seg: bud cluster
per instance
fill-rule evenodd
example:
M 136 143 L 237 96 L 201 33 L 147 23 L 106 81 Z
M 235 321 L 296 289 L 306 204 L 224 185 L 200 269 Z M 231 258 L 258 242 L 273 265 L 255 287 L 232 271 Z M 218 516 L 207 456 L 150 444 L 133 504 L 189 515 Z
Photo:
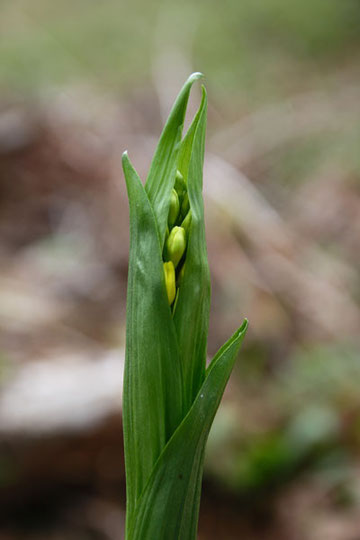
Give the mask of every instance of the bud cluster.
M 184 273 L 185 265 L 185 256 L 189 231 L 191 223 L 191 213 L 186 183 L 180 171 L 177 170 L 174 188 L 172 188 L 168 218 L 168 224 L 163 252 L 165 281 L 169 305 L 171 305 L 175 302 L 174 306 L 175 308 L 179 284 Z

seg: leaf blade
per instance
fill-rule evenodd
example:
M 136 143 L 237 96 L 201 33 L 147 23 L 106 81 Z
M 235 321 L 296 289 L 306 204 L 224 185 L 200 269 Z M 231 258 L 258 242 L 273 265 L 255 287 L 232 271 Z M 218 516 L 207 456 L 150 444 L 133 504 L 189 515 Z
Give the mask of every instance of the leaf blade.
M 145 187 L 147 193 L 155 214 L 157 222 L 160 242 L 163 243 L 166 229 L 168 214 L 170 194 L 172 188 L 174 184 L 177 165 L 177 161 L 185 115 L 189 96 L 191 88 L 195 81 L 202 77 L 202 73 L 193 73 L 185 83 L 178 96 L 173 106 L 163 130 L 152 161 L 146 182 Z
M 153 472 L 136 509 L 136 519 L 133 524 L 130 539 L 135 540 L 166 540 L 170 539 L 179 540 L 194 540 L 196 535 L 203 463 L 205 446 L 207 438 L 224 390 L 231 373 L 239 349 L 247 329 L 247 320 L 218 352 L 209 366 L 205 380 L 190 410 L 168 443 L 156 464 Z
M 202 100 L 198 112 L 183 141 L 179 159 L 179 167 L 187 183 L 192 218 L 186 257 L 186 266 L 184 276 L 180 284 L 178 301 L 174 317 L 184 375 L 184 400 L 185 412 L 188 410 L 196 395 L 205 375 L 206 354 L 211 291 L 210 286 L 210 275 L 207 257 L 204 218 L 204 208 L 202 194 L 202 180 L 204 156 L 204 147 L 206 124 L 207 102 L 206 90 L 203 88 Z
M 143 186 L 126 153 L 123 157 L 123 165 L 129 199 L 130 213 L 130 248 L 127 306 L 126 355 L 124 379 L 123 410 L 123 420 L 125 455 L 127 475 L 127 523 L 131 522 L 137 500 L 147 482 L 153 467 L 163 448 L 182 418 L 182 372 L 178 353 L 176 333 L 166 295 L 161 252 L 155 218 L 149 201 Z

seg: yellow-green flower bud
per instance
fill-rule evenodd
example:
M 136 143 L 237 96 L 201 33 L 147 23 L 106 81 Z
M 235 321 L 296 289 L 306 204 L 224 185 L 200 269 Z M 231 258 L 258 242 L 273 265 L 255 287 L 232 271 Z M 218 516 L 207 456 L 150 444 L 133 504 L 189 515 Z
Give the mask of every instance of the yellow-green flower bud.
M 175 268 L 176 268 L 184 253 L 186 248 L 186 234 L 184 228 L 176 226 L 172 229 L 168 238 L 166 242 L 166 258 L 172 262 Z
M 171 228 L 175 223 L 177 219 L 179 213 L 180 207 L 179 198 L 177 193 L 174 188 L 172 190 L 170 200 L 170 206 L 169 208 L 168 223 Z
M 170 306 L 172 304 L 175 298 L 176 293 L 175 274 L 175 269 L 173 263 L 171 261 L 163 263 L 163 264 L 165 279 L 166 288 L 168 300 Z
M 184 218 L 188 212 L 190 208 L 188 193 L 186 192 L 183 198 L 181 206 L 181 214 Z
M 182 175 L 179 170 L 178 170 L 176 174 L 175 183 L 175 189 L 179 196 L 182 196 L 183 194 L 186 190 L 186 184 L 184 179 Z
M 186 216 L 182 222 L 181 225 L 181 226 L 185 231 L 187 236 L 189 233 L 192 217 L 191 210 L 189 210 Z

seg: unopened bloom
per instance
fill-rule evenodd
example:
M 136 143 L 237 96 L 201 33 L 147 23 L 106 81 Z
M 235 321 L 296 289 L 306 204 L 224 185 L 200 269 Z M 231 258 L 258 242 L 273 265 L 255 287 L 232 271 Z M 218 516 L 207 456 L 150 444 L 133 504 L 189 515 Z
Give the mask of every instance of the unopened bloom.
M 176 222 L 179 213 L 180 207 L 179 198 L 177 193 L 175 189 L 172 189 L 170 201 L 170 205 L 168 219 L 168 223 L 171 228 Z
M 185 251 L 186 247 L 186 234 L 184 228 L 176 226 L 171 230 L 168 238 L 166 242 L 166 256 L 168 260 L 172 261 L 175 268 L 176 268 L 182 257 Z
M 186 184 L 182 175 L 178 169 L 176 173 L 175 184 L 175 190 L 181 198 L 186 191 Z
M 170 305 L 172 304 L 175 298 L 176 293 L 175 274 L 175 269 L 173 264 L 170 260 L 169 262 L 165 262 L 163 265 L 165 278 L 165 282 L 166 288 L 169 304 Z
M 191 210 L 189 210 L 186 216 L 181 224 L 181 226 L 185 231 L 187 236 L 189 233 L 191 222 L 192 217 L 191 213 Z
M 181 214 L 184 218 L 188 212 L 190 208 L 188 193 L 186 192 L 183 198 L 181 206 Z

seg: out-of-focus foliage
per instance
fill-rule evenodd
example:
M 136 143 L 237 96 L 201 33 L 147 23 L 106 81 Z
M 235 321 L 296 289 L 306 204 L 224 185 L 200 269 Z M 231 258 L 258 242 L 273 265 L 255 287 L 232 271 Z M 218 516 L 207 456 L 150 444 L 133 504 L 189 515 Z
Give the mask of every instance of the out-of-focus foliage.
M 296 352 L 285 367 L 265 384 L 260 382 L 265 375 L 257 376 L 251 375 L 250 385 L 257 384 L 265 393 L 261 398 L 261 406 L 272 410 L 272 419 L 265 426 L 253 425 L 245 431 L 241 423 L 241 416 L 246 415 L 246 403 L 239 419 L 235 412 L 237 407 L 224 408 L 219 414 L 209 441 L 209 467 L 232 489 L 246 497 L 257 496 L 262 492 L 280 486 L 286 481 L 307 470 L 317 471 L 329 483 L 351 492 L 351 471 L 356 462 L 355 447 L 359 443 L 360 403 L 358 388 L 360 369 L 358 349 L 348 344 L 338 344 L 333 346 L 317 346 Z M 245 378 L 237 383 L 246 394 L 249 386 L 245 371 Z
M 188 37 L 189 27 L 193 29 L 193 60 L 208 74 L 211 84 L 220 91 L 258 101 L 296 90 L 299 84 L 309 84 L 302 77 L 309 77 L 309 66 L 312 72 L 309 79 L 314 81 L 331 67 L 332 62 L 350 53 L 359 42 L 360 9 L 357 0 L 315 0 L 311 2 L 272 0 L 265 2 L 249 0 L 227 0 L 219 7 L 216 1 L 183 2 L 180 6 L 171 1 L 139 1 L 124 3 L 111 0 L 101 3 L 78 0 L 74 2 L 66 0 L 55 5 L 42 0 L 3 0 L 1 9 L 0 79 L 7 85 L 20 89 L 41 89 L 45 86 L 86 79 L 101 85 L 116 85 L 122 90 L 133 88 L 133 83 L 149 77 L 156 31 L 163 32 L 165 41 L 171 32 Z M 167 23 L 165 31 L 159 21 L 165 15 Z

